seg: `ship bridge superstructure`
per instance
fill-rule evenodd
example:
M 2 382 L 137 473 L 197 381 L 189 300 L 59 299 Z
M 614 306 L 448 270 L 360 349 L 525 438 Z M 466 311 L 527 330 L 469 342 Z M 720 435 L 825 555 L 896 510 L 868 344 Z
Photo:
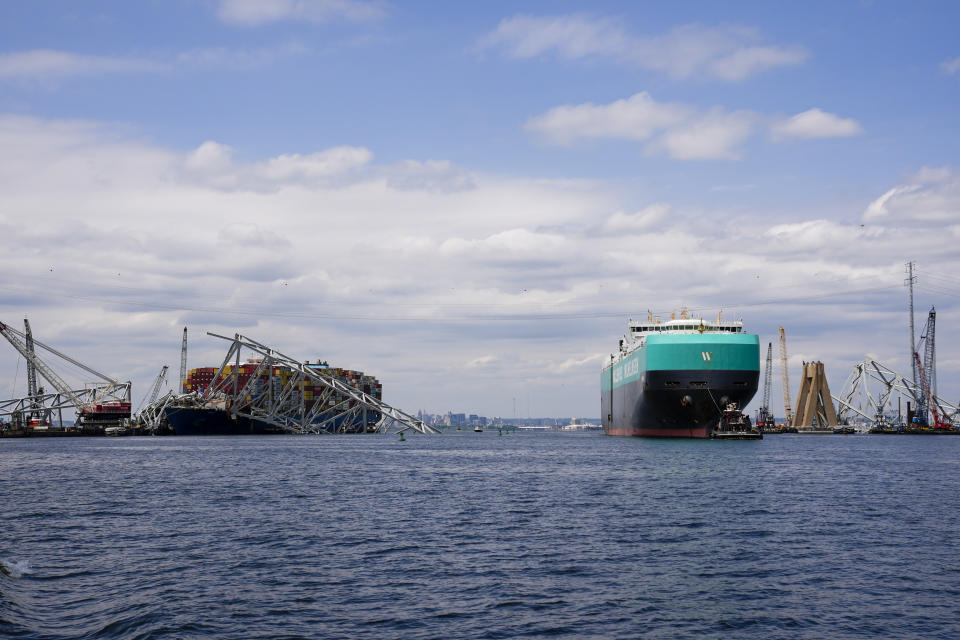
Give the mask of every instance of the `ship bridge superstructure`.
M 734 321 L 724 320 L 721 311 L 715 320 L 705 320 L 702 316 L 691 317 L 684 308 L 679 314 L 672 314 L 669 320 L 662 320 L 649 312 L 647 320 L 639 320 L 629 319 L 628 324 L 628 332 L 621 338 L 617 355 L 612 353 L 605 363 L 605 367 L 614 362 L 618 361 L 646 345 L 647 338 L 651 336 L 668 334 L 673 335 L 694 335 L 709 334 L 716 335 L 743 334 L 743 320 Z

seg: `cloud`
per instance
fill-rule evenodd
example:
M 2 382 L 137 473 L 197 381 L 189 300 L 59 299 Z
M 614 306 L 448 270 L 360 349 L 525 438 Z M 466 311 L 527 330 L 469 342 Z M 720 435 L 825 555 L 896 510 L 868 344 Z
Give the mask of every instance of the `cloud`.
M 101 75 L 115 73 L 156 72 L 166 69 L 165 65 L 149 60 L 89 55 L 46 49 L 0 54 L 0 78 L 59 77 L 85 75 Z
M 662 150 L 675 159 L 691 160 L 712 159 L 737 159 L 743 154 L 739 146 L 753 133 L 757 115 L 746 111 L 727 112 L 721 108 L 715 107 L 701 117 L 667 131 L 650 147 L 651 152 Z
M 801 64 L 808 55 L 801 47 L 787 47 L 764 44 L 756 29 L 734 26 L 709 27 L 695 24 L 680 26 L 665 34 L 650 37 L 632 36 L 617 22 L 611 19 L 575 14 L 556 16 L 537 16 L 519 15 L 501 21 L 495 30 L 481 38 L 480 49 L 499 48 L 512 58 L 529 58 L 555 53 L 562 58 L 572 60 L 593 57 L 611 58 L 619 62 L 645 69 L 664 72 L 677 79 L 703 77 L 726 81 L 740 81 L 758 73 L 778 67 Z
M 546 142 L 559 145 L 569 145 L 579 140 L 614 139 L 646 142 L 645 149 L 648 154 L 663 153 L 675 159 L 688 160 L 733 160 L 743 157 L 742 146 L 755 132 L 762 118 L 760 114 L 747 110 L 729 111 L 718 105 L 705 110 L 679 103 L 658 103 L 646 92 L 641 92 L 602 106 L 591 103 L 558 106 L 528 120 L 524 126 L 525 130 L 538 135 Z M 813 108 L 789 118 L 774 120 L 770 126 L 770 140 L 780 141 L 856 136 L 864 132 L 858 122 Z
M 606 355 L 602 353 L 597 353 L 581 358 L 570 358 L 554 366 L 550 370 L 556 373 L 565 373 L 571 370 L 582 368 L 587 365 L 591 365 L 591 373 L 595 371 L 595 368 L 601 364 L 605 360 Z
M 218 241 L 224 245 L 249 249 L 264 249 L 272 251 L 289 249 L 293 246 L 290 241 L 271 230 L 264 228 L 260 225 L 251 223 L 245 224 L 229 224 L 218 233 Z
M 499 364 L 499 358 L 493 355 L 485 355 L 472 359 L 465 364 L 465 367 L 469 369 L 491 369 L 495 367 Z
M 527 121 L 525 129 L 540 135 L 547 141 L 554 144 L 570 144 L 579 139 L 595 139 L 610 138 L 637 141 L 649 141 L 645 148 L 649 154 L 664 153 L 675 159 L 692 160 L 708 159 L 712 160 L 735 159 L 742 155 L 740 147 L 753 133 L 758 118 L 755 113 L 744 111 L 728 112 L 719 106 L 700 113 L 693 107 L 676 103 L 656 103 L 647 92 L 642 92 L 606 105 L 585 104 L 560 106 Z
M 268 66 L 286 58 L 307 53 L 310 49 L 297 42 L 289 42 L 273 46 L 248 49 L 221 47 L 188 50 L 172 56 L 157 56 L 153 59 L 88 55 L 56 50 L 35 50 L 0 54 L 0 78 L 17 79 L 47 79 L 82 76 L 93 76 L 124 73 L 131 74 L 145 74 L 162 73 L 177 70 L 191 71 L 217 69 L 246 70 Z
M 833 217 L 800 209 L 776 214 L 741 203 L 734 211 L 662 199 L 647 202 L 607 181 L 508 178 L 469 170 L 440 159 L 413 158 L 380 164 L 373 150 L 353 146 L 296 150 L 244 161 L 251 151 L 230 140 L 198 141 L 188 150 L 167 148 L 143 139 L 139 132 L 102 123 L 0 115 L 0 321 L 30 316 L 36 337 L 101 370 L 135 382 L 137 399 L 163 364 L 177 364 L 183 321 L 190 321 L 190 367 L 221 363 L 227 345 L 204 335 L 242 333 L 289 354 L 371 372 L 383 382 L 386 401 L 405 410 L 468 410 L 489 415 L 511 415 L 513 397 L 531 395 L 531 414 L 595 416 L 599 354 L 614 348 L 627 320 L 649 309 L 663 316 L 684 303 L 706 317 L 721 308 L 766 340 L 776 340 L 777 326 L 787 326 L 792 354 L 826 361 L 832 386 L 839 387 L 854 362 L 870 351 L 897 368 L 904 303 L 902 261 L 913 254 L 947 276 L 960 269 L 960 223 L 956 216 L 960 176 L 951 168 L 927 169 L 875 193 L 877 218 L 847 222 L 860 212 L 843 210 Z M 0 388 L 13 389 L 17 353 L 0 349 Z M 937 347 L 944 362 L 957 361 L 957 341 L 945 330 Z M 956 367 L 938 372 L 942 389 L 956 397 Z M 956 313 L 955 296 L 935 299 L 943 319 Z M 660 130 L 641 144 L 658 141 Z
M 341 20 L 359 22 L 381 19 L 386 13 L 383 3 L 354 0 L 220 0 L 217 10 L 217 16 L 224 22 L 241 26 L 255 26 L 282 21 L 299 21 L 315 23 L 322 23 L 335 20 Z
M 206 141 L 183 158 L 182 170 L 187 179 L 212 187 L 225 190 L 238 190 L 267 191 L 295 185 L 304 186 L 323 184 L 344 180 L 348 175 L 367 166 L 374 156 L 368 149 L 356 147 L 337 147 L 309 154 L 283 154 L 260 162 L 247 165 L 238 165 L 233 162 L 233 150 L 228 146 L 212 141 Z
M 876 223 L 938 226 L 944 224 L 960 224 L 960 173 L 948 168 L 925 168 L 909 179 L 907 183 L 895 186 L 869 204 L 861 217 L 864 222 Z
M 857 136 L 863 133 L 863 128 L 856 120 L 848 118 L 841 118 L 833 114 L 825 112 L 817 108 L 813 108 L 796 115 L 775 121 L 771 126 L 770 130 L 771 138 L 776 141 L 784 141 L 788 140 L 845 137 Z
M 430 160 L 423 162 L 406 160 L 387 170 L 387 184 L 391 189 L 406 190 L 421 190 L 434 192 L 447 193 L 475 188 L 475 184 L 468 172 L 453 165 L 448 161 L 440 161 Z
M 248 49 L 243 49 L 224 47 L 202 48 L 182 52 L 176 56 L 176 64 L 182 68 L 190 70 L 203 69 L 231 69 L 246 70 L 264 67 L 283 59 L 308 53 L 310 49 L 298 42 L 289 42 L 273 46 Z
M 943 61 L 940 66 L 943 71 L 949 75 L 953 75 L 960 72 L 960 57 L 955 58 Z
M 255 165 L 254 173 L 272 183 L 307 182 L 342 175 L 366 165 L 372 160 L 373 154 L 366 148 L 342 146 L 310 154 L 284 154 Z
M 591 103 L 576 105 L 565 105 L 553 108 L 544 114 L 530 119 L 525 126 L 527 130 L 537 133 L 556 144 L 567 144 L 579 138 L 615 138 L 641 141 L 647 139 L 656 132 L 677 124 L 689 117 L 693 110 L 684 105 L 655 102 L 647 92 L 640 92 L 626 99 L 621 99 L 607 105 L 595 105 Z
M 538 232 L 523 228 L 515 228 L 498 232 L 483 238 L 475 239 L 467 239 L 455 237 L 446 240 L 438 247 L 442 255 L 459 256 L 470 260 L 479 259 L 484 260 L 495 259 L 503 261 L 530 263 L 540 261 L 557 262 L 563 259 L 564 251 L 569 248 L 568 240 L 559 234 Z
M 664 221 L 670 215 L 671 207 L 665 203 L 655 203 L 639 211 L 632 213 L 617 212 L 608 217 L 600 226 L 602 233 L 613 234 L 645 232 Z

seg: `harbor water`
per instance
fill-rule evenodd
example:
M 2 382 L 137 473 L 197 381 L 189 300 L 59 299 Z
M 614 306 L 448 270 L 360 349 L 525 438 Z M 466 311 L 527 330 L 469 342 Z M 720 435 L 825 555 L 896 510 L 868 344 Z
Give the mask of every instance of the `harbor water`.
M 608 437 L 595 433 L 519 433 L 500 436 L 490 430 L 427 436 L 386 436 L 6 439 L 0 448 L 0 638 L 68 638 L 960 638 L 960 438 L 912 436 L 769 436 L 759 441 L 656 440 Z

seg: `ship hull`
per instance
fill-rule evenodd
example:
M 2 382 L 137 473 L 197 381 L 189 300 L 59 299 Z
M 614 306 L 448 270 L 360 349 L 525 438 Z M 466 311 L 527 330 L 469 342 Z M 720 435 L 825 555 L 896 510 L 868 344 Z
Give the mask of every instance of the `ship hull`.
M 756 394 L 759 378 L 759 350 L 757 337 L 749 334 L 734 336 L 657 336 L 636 352 L 601 372 L 601 414 L 606 435 L 659 437 L 708 438 L 723 414 L 723 408 L 732 402 L 744 408 Z
M 720 419 L 723 407 L 732 402 L 743 408 L 753 397 L 756 391 L 759 372 L 667 370 L 646 373 L 641 379 L 623 385 L 604 395 L 601 401 L 602 414 L 605 418 L 603 431 L 608 435 L 629 436 L 707 438 Z M 667 388 L 664 383 L 674 381 L 687 385 Z M 690 376 L 695 376 L 698 386 L 690 386 Z
M 165 416 L 168 423 L 176 435 L 183 436 L 258 435 L 279 434 L 283 431 L 270 424 L 244 417 L 237 417 L 233 420 L 227 411 L 217 408 L 174 407 L 165 409 Z
M 165 411 L 165 417 L 174 434 L 180 436 L 266 435 L 287 433 L 279 427 L 262 421 L 242 416 L 233 417 L 223 408 L 169 407 Z M 346 433 L 361 433 L 374 430 L 380 415 L 379 413 L 370 413 L 365 427 L 362 419 L 355 418 L 351 420 L 341 417 L 324 425 L 327 431 Z

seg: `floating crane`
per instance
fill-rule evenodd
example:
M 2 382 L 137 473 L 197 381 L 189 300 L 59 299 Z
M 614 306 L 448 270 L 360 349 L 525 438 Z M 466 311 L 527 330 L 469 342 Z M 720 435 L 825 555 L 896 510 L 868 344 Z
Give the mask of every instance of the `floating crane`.
M 42 388 L 38 388 L 36 374 L 36 368 L 34 364 L 35 352 L 34 343 L 28 318 L 24 318 L 24 323 L 25 345 L 28 352 L 34 356 L 26 359 L 28 390 L 28 396 L 31 405 L 30 418 L 31 422 L 49 424 L 50 420 L 50 411 L 44 412 L 40 409 L 42 403 L 39 399 L 43 392 Z
M 771 386 L 772 370 L 772 343 L 768 343 L 768 348 L 766 358 L 762 405 L 758 411 L 757 425 L 761 427 L 768 426 L 772 426 L 773 421 L 771 413 L 769 409 Z
M 782 370 L 783 392 L 784 407 L 786 423 L 788 426 L 792 424 L 792 414 L 791 401 L 786 344 L 785 329 L 782 327 L 779 328 L 780 348 Z
M 935 307 L 932 307 L 928 315 L 927 322 L 920 340 L 920 344 L 923 345 L 923 369 L 932 395 L 936 395 L 937 391 L 936 376 L 935 323 L 936 325 L 936 314 Z
M 28 381 L 28 398 L 23 401 L 14 400 L 0 403 L 1 413 L 9 413 L 15 422 L 23 422 L 24 412 L 29 412 L 31 423 L 39 411 L 49 416 L 52 411 L 71 407 L 76 409 L 78 425 L 87 430 L 99 430 L 109 426 L 120 425 L 130 417 L 130 382 L 121 383 L 33 338 L 29 323 L 25 322 L 26 332 L 21 332 L 0 321 L 0 333 L 28 362 L 28 372 L 33 368 L 34 372 L 32 381 Z M 88 383 L 84 389 L 73 389 L 41 358 L 36 353 L 36 345 L 50 353 L 100 379 L 98 383 Z M 36 385 L 36 372 L 57 390 L 57 394 L 45 394 Z
M 932 394 L 925 368 L 921 362 L 918 352 L 914 352 L 914 361 L 920 376 L 921 387 L 923 403 L 919 403 L 917 417 L 923 426 L 929 426 L 928 412 L 933 414 L 934 422 L 932 427 L 937 430 L 951 430 L 953 426 L 941 418 L 942 410 L 938 411 L 938 406 L 936 397 Z

